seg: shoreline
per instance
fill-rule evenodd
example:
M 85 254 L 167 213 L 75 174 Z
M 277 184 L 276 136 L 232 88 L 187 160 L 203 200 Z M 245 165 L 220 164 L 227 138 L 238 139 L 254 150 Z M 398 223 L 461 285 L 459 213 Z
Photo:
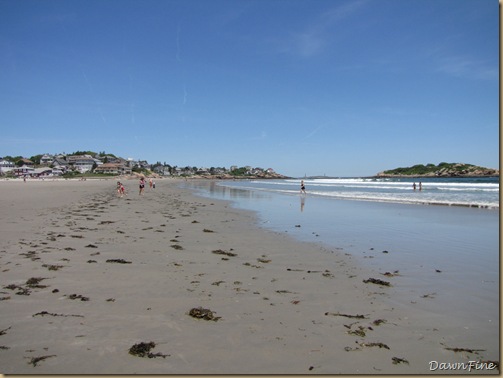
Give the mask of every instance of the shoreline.
M 412 178 L 426 178 L 433 179 L 440 178 L 438 179 L 455 178 L 499 178 L 500 176 L 499 174 L 495 175 L 477 175 L 479 174 L 473 175 L 469 174 L 459 175 L 399 175 L 385 174 L 381 174 L 383 175 L 378 175 L 367 177 L 370 178 Z
M 474 339 L 456 320 L 443 319 L 428 313 L 428 298 L 420 299 L 414 309 L 394 303 L 396 296 L 408 295 L 400 285 L 400 276 L 384 277 L 360 264 L 343 250 L 294 240 L 292 236 L 258 228 L 253 212 L 232 208 L 228 201 L 204 198 L 178 186 L 182 180 L 158 180 L 156 189 L 139 196 L 136 181 L 126 180 L 127 197 L 118 198 L 115 191 L 115 177 L 108 180 L 63 181 L 52 184 L 48 179 L 34 189 L 29 182 L 8 186 L 0 182 L 0 190 L 10 200 L 2 202 L 1 217 L 3 228 L 0 243 L 1 294 L 0 347 L 0 366 L 5 374 L 428 374 L 430 361 L 447 362 L 496 361 L 500 351 L 487 347 L 485 333 Z M 134 344 L 155 342 L 154 358 L 140 358 L 127 353 Z M 200 306 L 215 312 L 218 322 L 192 318 L 187 313 Z M 390 282 L 390 286 L 362 282 L 371 278 Z M 29 278 L 42 278 L 39 283 L 28 285 Z M 485 369 L 484 373 L 496 374 L 500 371 Z M 30 295 L 16 294 L 28 290 Z

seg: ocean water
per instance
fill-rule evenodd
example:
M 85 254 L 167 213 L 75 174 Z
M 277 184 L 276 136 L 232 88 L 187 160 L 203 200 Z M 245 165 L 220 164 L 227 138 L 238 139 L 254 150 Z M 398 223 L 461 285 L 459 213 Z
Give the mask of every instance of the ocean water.
M 310 196 L 321 196 L 335 199 L 360 200 L 379 202 L 459 206 L 476 207 L 494 209 L 499 209 L 499 179 L 494 177 L 487 178 L 427 178 L 421 179 L 399 178 L 343 178 L 307 179 L 303 180 Z M 230 188 L 238 188 L 288 194 L 298 194 L 300 187 L 300 179 L 294 180 L 252 180 L 227 182 L 223 185 Z M 420 181 L 422 190 L 418 190 Z M 412 187 L 416 183 L 416 190 Z
M 289 235 L 299 240 L 321 244 L 329 249 L 340 251 L 350 256 L 378 277 L 380 273 L 400 271 L 400 284 L 395 288 L 405 294 L 396 298 L 399 306 L 409 306 L 424 294 L 435 293 L 436 301 L 422 301 L 422 312 L 449 316 L 466 325 L 465 328 L 487 337 L 494 348 L 498 348 L 499 318 L 499 275 L 500 259 L 499 236 L 499 184 L 497 179 L 431 179 L 422 181 L 422 191 L 412 189 L 413 180 L 376 180 L 363 178 L 305 180 L 307 195 L 300 194 L 300 180 L 200 181 L 189 181 L 182 184 L 202 196 L 230 201 L 233 207 L 256 212 L 258 226 Z
M 307 194 L 300 194 L 300 180 L 261 180 L 239 181 L 189 182 L 185 184 L 197 190 L 200 195 L 231 201 L 235 207 L 256 212 L 259 225 L 277 232 L 285 232 L 300 240 L 324 244 L 359 255 L 366 255 L 373 250 L 395 250 L 393 262 L 402 268 L 426 264 L 439 267 L 448 263 L 461 269 L 469 268 L 482 274 L 497 277 L 499 262 L 499 185 L 497 179 L 431 179 L 422 181 L 422 191 L 418 191 L 418 181 L 414 192 L 412 180 L 377 180 L 362 178 L 305 180 Z M 432 206 L 432 204 L 441 204 L 447 206 Z

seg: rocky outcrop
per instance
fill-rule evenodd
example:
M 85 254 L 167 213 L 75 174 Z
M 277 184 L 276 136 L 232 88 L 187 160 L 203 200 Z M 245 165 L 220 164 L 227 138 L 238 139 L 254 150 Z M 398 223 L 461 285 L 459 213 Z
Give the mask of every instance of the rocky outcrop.
M 499 177 L 499 170 L 490 168 L 486 168 L 469 164 L 457 163 L 442 163 L 437 166 L 430 164 L 425 166 L 421 165 L 405 168 L 398 168 L 393 170 L 389 170 L 377 173 L 376 177 Z

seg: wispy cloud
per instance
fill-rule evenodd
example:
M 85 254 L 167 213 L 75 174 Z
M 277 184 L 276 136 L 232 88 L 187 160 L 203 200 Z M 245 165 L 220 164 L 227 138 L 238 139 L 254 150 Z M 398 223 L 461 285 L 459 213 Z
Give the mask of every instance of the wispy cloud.
M 368 0 L 356 0 L 354 1 L 348 1 L 321 14 L 302 30 L 292 34 L 289 40 L 285 41 L 285 45 L 282 51 L 293 53 L 305 57 L 310 57 L 322 52 L 325 47 L 330 43 L 330 36 L 333 31 L 332 29 L 339 25 L 343 21 L 357 14 L 368 2 Z
M 183 105 L 186 105 L 187 101 L 187 99 L 188 93 L 186 89 L 186 85 L 184 83 L 183 90 Z
M 460 77 L 473 79 L 492 80 L 498 80 L 499 74 L 498 67 L 492 67 L 484 61 L 460 56 L 454 56 L 450 57 L 442 58 L 438 61 L 437 71 L 456 77 Z
M 323 125 L 321 125 L 317 127 L 310 132 L 304 139 L 305 140 L 306 140 L 312 137 L 322 129 L 326 126 Z
M 255 141 L 256 140 L 263 140 L 267 139 L 268 135 L 266 131 L 262 130 L 258 135 L 251 136 L 249 140 Z
M 356 13 L 364 6 L 368 3 L 368 0 L 353 0 L 343 3 L 343 4 L 329 10 L 321 15 L 319 20 L 318 27 L 321 27 L 323 29 L 330 27 L 340 21 L 354 15 Z

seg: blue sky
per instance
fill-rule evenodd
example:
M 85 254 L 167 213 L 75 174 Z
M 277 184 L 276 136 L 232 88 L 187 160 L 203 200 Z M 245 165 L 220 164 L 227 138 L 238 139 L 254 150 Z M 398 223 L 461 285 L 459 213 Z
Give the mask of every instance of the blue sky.
M 364 176 L 395 167 L 444 162 L 461 162 L 499 168 L 499 41 L 498 0 L 63 0 L 0 0 L 0 156 L 71 152 L 78 150 L 106 151 L 124 157 L 183 166 L 253 166 L 269 168 L 290 176 L 317 175 Z

